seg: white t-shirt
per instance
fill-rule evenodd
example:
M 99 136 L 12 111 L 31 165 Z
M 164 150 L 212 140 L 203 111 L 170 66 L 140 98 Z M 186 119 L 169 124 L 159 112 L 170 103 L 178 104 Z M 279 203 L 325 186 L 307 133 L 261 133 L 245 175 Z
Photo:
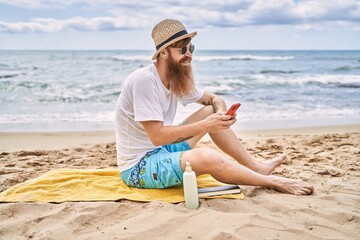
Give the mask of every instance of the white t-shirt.
M 117 162 L 121 172 L 126 170 L 136 165 L 141 158 L 148 152 L 159 147 L 152 144 L 143 127 L 139 122 L 142 121 L 161 121 L 167 126 L 172 125 L 176 113 L 178 101 L 185 106 L 187 104 L 198 101 L 203 95 L 204 91 L 198 88 L 192 95 L 179 99 L 166 88 L 161 81 L 154 63 L 148 66 L 137 70 L 130 74 L 125 80 L 119 97 L 116 106 L 115 120 L 116 124 L 116 138 Z

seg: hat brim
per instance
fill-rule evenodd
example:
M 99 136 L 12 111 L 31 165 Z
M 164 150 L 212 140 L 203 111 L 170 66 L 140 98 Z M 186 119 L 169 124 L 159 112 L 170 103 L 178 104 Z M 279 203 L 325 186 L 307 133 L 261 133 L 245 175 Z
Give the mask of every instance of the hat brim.
M 155 54 L 153 55 L 152 60 L 156 60 L 157 59 L 157 55 L 167 47 L 176 42 L 186 38 L 192 38 L 197 35 L 197 32 L 193 32 L 193 33 L 186 34 L 172 40 L 165 44 L 157 50 Z

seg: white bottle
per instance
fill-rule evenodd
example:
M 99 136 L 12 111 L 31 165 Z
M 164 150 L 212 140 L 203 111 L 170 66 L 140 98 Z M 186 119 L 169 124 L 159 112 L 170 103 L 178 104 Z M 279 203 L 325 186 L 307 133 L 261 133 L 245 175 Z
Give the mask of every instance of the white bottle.
M 192 171 L 192 169 L 190 165 L 190 162 L 186 162 L 186 169 L 184 173 L 183 174 L 183 182 L 185 201 L 185 206 L 190 209 L 197 209 L 199 206 L 199 201 L 197 184 L 196 175 L 194 171 Z

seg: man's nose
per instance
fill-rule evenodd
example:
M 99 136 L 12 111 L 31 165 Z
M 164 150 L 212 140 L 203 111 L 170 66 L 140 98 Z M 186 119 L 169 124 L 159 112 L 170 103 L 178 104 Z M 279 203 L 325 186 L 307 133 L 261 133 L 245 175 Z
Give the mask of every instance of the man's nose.
M 189 46 L 186 50 L 185 56 L 190 57 L 192 57 L 192 52 L 191 54 Z

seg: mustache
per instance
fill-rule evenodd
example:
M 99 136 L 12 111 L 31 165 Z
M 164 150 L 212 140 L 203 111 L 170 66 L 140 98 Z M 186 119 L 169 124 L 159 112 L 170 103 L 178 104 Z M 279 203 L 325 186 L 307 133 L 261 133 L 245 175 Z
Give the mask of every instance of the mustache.
M 186 62 L 189 61 L 189 62 L 193 59 L 190 57 L 185 56 L 181 61 L 180 59 L 180 63 Z

